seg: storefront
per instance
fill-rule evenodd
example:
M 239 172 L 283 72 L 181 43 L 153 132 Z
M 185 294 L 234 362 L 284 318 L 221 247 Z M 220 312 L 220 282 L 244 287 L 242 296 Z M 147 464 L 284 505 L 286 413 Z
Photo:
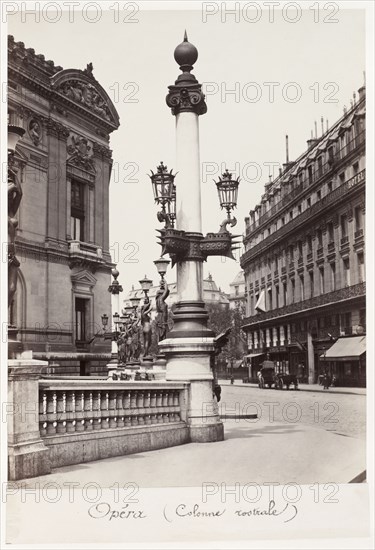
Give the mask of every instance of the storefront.
M 248 377 L 250 382 L 258 382 L 257 372 L 261 369 L 261 364 L 265 357 L 265 353 L 254 353 L 250 354 L 244 356 L 244 364 L 247 368 L 246 376 Z
M 356 336 L 354 337 L 344 337 L 340 338 L 327 350 L 320 357 L 321 374 L 327 373 L 330 376 L 336 376 L 338 386 L 355 386 L 366 387 L 366 336 Z

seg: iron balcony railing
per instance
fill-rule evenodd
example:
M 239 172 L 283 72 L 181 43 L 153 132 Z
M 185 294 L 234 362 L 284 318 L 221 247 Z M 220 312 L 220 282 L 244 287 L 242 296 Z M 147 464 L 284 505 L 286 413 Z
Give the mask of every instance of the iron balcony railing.
M 321 306 L 357 297 L 365 296 L 366 292 L 366 283 L 364 282 L 356 285 L 349 286 L 338 290 L 285 306 L 268 311 L 259 313 L 255 315 L 245 318 L 242 324 L 243 327 L 246 326 L 259 323 L 259 322 L 299 312 L 305 310 L 309 310 Z
M 276 232 L 252 247 L 240 257 L 241 267 L 243 268 L 247 262 L 262 251 L 268 249 L 269 245 L 296 228 L 307 220 L 309 220 L 315 215 L 320 214 L 322 210 L 337 203 L 338 200 L 346 196 L 348 192 L 354 187 L 365 182 L 365 169 L 357 174 L 323 197 L 309 208 L 283 226 Z

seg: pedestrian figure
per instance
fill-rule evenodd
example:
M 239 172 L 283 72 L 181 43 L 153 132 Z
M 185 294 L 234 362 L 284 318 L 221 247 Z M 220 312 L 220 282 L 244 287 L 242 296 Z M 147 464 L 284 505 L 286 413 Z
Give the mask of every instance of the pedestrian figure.
M 232 374 L 230 379 L 232 386 L 234 383 L 234 377 Z
M 323 387 L 324 391 L 326 389 L 328 390 L 330 386 L 330 382 L 331 382 L 330 378 L 327 373 L 325 373 L 323 379 Z
M 214 388 L 214 393 L 216 397 L 218 403 L 219 401 L 220 403 L 222 389 L 221 388 L 221 387 L 218 383 Z

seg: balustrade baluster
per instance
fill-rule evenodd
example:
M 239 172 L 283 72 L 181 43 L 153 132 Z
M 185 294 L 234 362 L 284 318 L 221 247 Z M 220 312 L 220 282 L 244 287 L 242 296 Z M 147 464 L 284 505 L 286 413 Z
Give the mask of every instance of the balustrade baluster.
M 101 392 L 99 391 L 95 391 L 93 395 L 93 400 L 92 404 L 93 410 L 92 414 L 93 416 L 93 429 L 96 430 L 100 430 L 101 428 Z
M 64 391 L 59 391 L 57 394 L 57 404 L 56 408 L 57 420 L 57 427 L 56 429 L 57 433 L 66 433 L 67 430 L 66 425 L 65 417 L 66 405 L 66 395 Z
M 76 430 L 77 432 L 81 432 L 85 431 L 84 407 L 84 392 L 81 390 L 76 393 L 75 411 L 76 413 Z
M 46 436 L 47 432 L 46 427 L 47 429 L 47 424 L 44 419 L 46 412 L 46 405 L 47 399 L 46 392 L 44 391 L 39 393 L 39 420 L 40 418 L 39 424 L 40 436 L 42 437 Z
M 149 408 L 150 406 L 150 398 L 151 394 L 150 391 L 146 391 L 144 395 L 144 405 L 142 405 L 146 408 Z
M 174 392 L 173 390 L 169 390 L 167 393 L 167 405 L 169 406 L 173 406 L 174 402 Z
M 131 392 L 126 390 L 124 400 L 124 405 L 123 407 L 125 411 L 130 409 L 131 405 Z
M 117 427 L 124 427 L 124 411 L 123 404 L 124 396 L 124 392 L 125 391 L 121 390 L 117 392 L 116 406 L 117 422 Z
M 56 429 L 57 425 L 56 418 L 56 402 L 57 398 L 56 393 L 52 391 L 48 391 L 47 394 L 47 435 L 52 435 L 56 434 Z
M 180 394 L 179 390 L 175 390 L 173 393 L 173 405 L 175 406 L 179 406 L 179 398 Z
M 130 401 L 130 408 L 136 408 L 137 406 L 137 392 L 133 390 L 132 392 L 131 390 Z
M 104 399 L 101 400 L 101 428 L 106 430 L 109 426 L 109 408 L 108 410 L 109 402 L 109 394 L 107 391 L 104 396 Z
M 117 396 L 117 392 L 115 391 L 111 391 L 109 395 L 109 427 L 112 428 L 116 428 L 117 426 L 117 415 L 116 408 Z
M 66 403 L 67 425 L 67 431 L 68 433 L 72 433 L 76 431 L 75 405 L 75 392 L 73 391 L 68 391 L 67 394 L 66 399 Z
M 168 406 L 168 390 L 164 390 L 166 391 L 163 391 L 162 396 L 162 406 Z
M 144 404 L 144 393 L 142 391 L 138 391 L 140 392 L 137 392 L 137 398 L 136 400 L 137 408 L 143 408 Z
M 150 405 L 151 407 L 155 407 L 156 405 L 156 398 L 157 394 L 156 391 L 152 391 L 151 394 L 150 401 Z
M 93 429 L 93 420 L 92 416 L 93 408 L 93 396 L 92 391 L 85 391 L 84 394 L 84 407 L 85 421 L 85 425 L 86 431 L 92 431 Z
M 164 392 L 160 391 L 158 393 L 157 391 L 156 402 L 156 406 L 158 407 L 162 406 L 162 403 L 163 393 Z

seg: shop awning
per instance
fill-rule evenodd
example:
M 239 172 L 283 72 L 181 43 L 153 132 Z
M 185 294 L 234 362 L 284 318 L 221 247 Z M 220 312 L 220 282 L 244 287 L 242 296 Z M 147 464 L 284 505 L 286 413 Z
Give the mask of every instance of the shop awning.
M 245 355 L 245 358 L 251 358 L 258 357 L 264 355 L 264 353 L 253 353 L 255 354 L 251 354 Z
M 358 337 L 340 338 L 326 351 L 326 353 L 321 355 L 320 359 L 324 361 L 343 361 L 358 360 L 362 354 L 366 352 L 366 336 L 356 336 Z

